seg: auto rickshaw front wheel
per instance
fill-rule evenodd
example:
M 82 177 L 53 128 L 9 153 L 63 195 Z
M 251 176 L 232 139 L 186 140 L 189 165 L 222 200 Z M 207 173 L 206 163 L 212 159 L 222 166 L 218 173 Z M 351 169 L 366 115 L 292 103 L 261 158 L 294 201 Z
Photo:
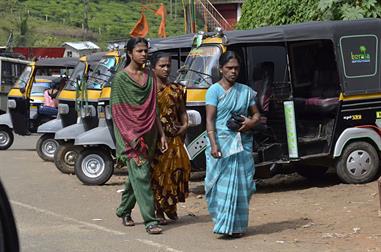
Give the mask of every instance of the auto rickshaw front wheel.
M 336 160 L 336 167 L 337 173 L 339 177 L 343 182 L 353 184 L 357 184 L 366 183 L 374 180 L 379 170 L 379 156 L 375 148 L 370 143 L 363 141 L 357 141 L 351 143 L 347 145 L 343 151 L 341 156 Z
M 54 162 L 58 170 L 65 174 L 74 174 L 74 166 L 79 154 L 83 149 L 83 147 L 74 145 L 72 143 L 68 142 L 63 142 L 65 143 L 62 143 L 58 146 L 54 156 Z
M 36 144 L 36 150 L 40 158 L 44 160 L 45 161 L 53 162 L 54 160 L 54 154 L 59 144 L 58 143 L 54 138 L 54 134 L 43 134 L 38 140 Z
M 98 147 L 96 148 L 90 148 L 86 149 L 80 153 L 77 160 L 75 164 L 75 173 L 78 178 L 83 184 L 88 185 L 102 185 L 106 183 L 111 177 L 114 171 L 114 162 L 110 152 L 103 148 Z
M 9 148 L 13 143 L 14 139 L 14 135 L 12 131 L 13 130 L 6 126 L 0 126 L 0 150 L 5 150 Z

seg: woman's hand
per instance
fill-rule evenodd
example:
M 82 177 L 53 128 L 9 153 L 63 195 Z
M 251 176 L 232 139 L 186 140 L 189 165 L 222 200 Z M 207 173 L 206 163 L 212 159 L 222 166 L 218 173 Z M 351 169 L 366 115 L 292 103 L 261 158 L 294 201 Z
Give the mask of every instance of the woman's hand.
M 253 118 L 245 117 L 247 116 L 242 116 L 244 119 L 243 123 L 242 121 L 242 126 L 240 127 L 238 131 L 241 132 L 245 132 L 250 130 L 257 124 L 258 120 L 258 118 L 254 116 Z
M 166 152 L 168 149 L 168 143 L 165 135 L 162 135 L 160 138 L 161 145 L 161 149 L 160 149 L 162 153 Z
M 217 145 L 212 145 L 211 150 L 211 155 L 215 158 L 221 158 L 222 156 L 220 151 L 219 150 Z
M 175 126 L 177 130 L 176 135 L 178 136 L 185 135 L 186 129 L 187 131 L 188 125 L 186 124 L 182 125 L 175 125 Z

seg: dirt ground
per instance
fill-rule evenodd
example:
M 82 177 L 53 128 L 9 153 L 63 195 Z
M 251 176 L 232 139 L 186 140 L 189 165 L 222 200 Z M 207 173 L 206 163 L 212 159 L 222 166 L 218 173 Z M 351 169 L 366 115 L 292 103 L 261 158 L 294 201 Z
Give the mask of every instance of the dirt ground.
M 360 185 L 351 185 L 341 183 L 335 174 L 329 174 L 319 182 L 311 182 L 296 174 L 278 175 L 271 179 L 257 181 L 257 193 L 253 196 L 250 206 L 250 223 L 247 235 L 241 239 L 252 239 L 257 242 L 261 242 L 266 251 L 381 251 L 381 216 L 379 216 L 379 200 L 377 182 Z M 191 188 L 192 192 L 186 203 L 180 205 L 180 213 L 194 217 L 207 215 L 207 208 L 203 193 L 203 182 L 191 182 Z

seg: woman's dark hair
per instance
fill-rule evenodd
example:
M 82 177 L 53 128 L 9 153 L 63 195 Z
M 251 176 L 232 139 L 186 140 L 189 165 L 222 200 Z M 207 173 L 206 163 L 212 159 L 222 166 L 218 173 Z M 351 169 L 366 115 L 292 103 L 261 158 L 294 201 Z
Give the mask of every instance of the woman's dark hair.
M 167 57 L 171 59 L 171 55 L 169 53 L 163 52 L 156 52 L 151 56 L 150 61 L 151 67 L 154 68 L 159 60 L 162 58 L 167 58 Z
M 130 52 L 131 53 L 136 46 L 137 44 L 142 43 L 146 45 L 148 48 L 149 44 L 148 46 L 148 42 L 145 38 L 137 37 L 132 37 L 134 38 L 130 38 L 127 43 L 125 47 L 126 52 Z
M 220 67 L 224 66 L 225 64 L 229 62 L 229 60 L 234 59 L 236 59 L 238 62 L 239 65 L 241 61 L 240 60 L 239 56 L 233 51 L 227 51 L 225 52 L 221 55 L 219 59 L 219 63 Z

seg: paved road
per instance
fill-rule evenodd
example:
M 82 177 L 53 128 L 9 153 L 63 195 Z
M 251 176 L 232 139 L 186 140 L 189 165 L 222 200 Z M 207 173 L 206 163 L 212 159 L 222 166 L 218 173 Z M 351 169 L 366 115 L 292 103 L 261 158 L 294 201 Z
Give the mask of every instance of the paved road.
M 16 137 L 14 146 L 9 150 L 0 152 L 0 177 L 8 193 L 16 218 L 22 250 L 28 252 L 57 252 L 78 251 L 82 252 L 109 251 L 231 251 L 284 251 L 288 252 L 303 251 L 381 251 L 381 237 L 379 226 L 380 220 L 377 216 L 379 204 L 377 194 L 376 182 L 363 185 L 341 185 L 336 176 L 327 176 L 323 181 L 316 184 L 310 183 L 298 176 L 287 175 L 261 182 L 260 190 L 253 198 L 250 205 L 250 220 L 248 232 L 241 240 L 222 240 L 212 233 L 212 223 L 206 208 L 205 200 L 202 196 L 202 182 L 191 182 L 192 193 L 185 204 L 179 206 L 180 222 L 164 227 L 164 234 L 156 236 L 148 235 L 145 231 L 138 209 L 134 209 L 133 215 L 137 225 L 131 228 L 122 226 L 120 219 L 116 217 L 114 211 L 120 200 L 120 195 L 117 191 L 123 188 L 124 175 L 116 175 L 104 186 L 83 186 L 75 176 L 61 174 L 53 164 L 40 160 L 34 149 L 37 137 Z
M 38 252 L 51 251 L 144 251 L 209 251 L 213 250 L 230 251 L 238 248 L 249 251 L 254 247 L 249 238 L 240 240 L 239 246 L 234 242 L 219 241 L 211 232 L 211 220 L 207 214 L 196 216 L 188 215 L 186 211 L 180 212 L 181 222 L 165 227 L 165 234 L 155 236 L 146 234 L 138 210 L 134 210 L 133 215 L 138 224 L 132 228 L 127 228 L 121 225 L 120 220 L 114 215 L 114 210 L 120 199 L 120 195 L 117 190 L 123 188 L 123 176 L 114 176 L 107 185 L 100 187 L 91 187 L 82 185 L 76 177 L 59 173 L 54 164 L 40 160 L 34 149 L 37 137 L 16 137 L 14 144 L 10 150 L 0 152 L 0 176 L 10 198 L 18 228 L 22 251 L 34 251 Z M 195 187 L 202 187 L 196 183 Z

